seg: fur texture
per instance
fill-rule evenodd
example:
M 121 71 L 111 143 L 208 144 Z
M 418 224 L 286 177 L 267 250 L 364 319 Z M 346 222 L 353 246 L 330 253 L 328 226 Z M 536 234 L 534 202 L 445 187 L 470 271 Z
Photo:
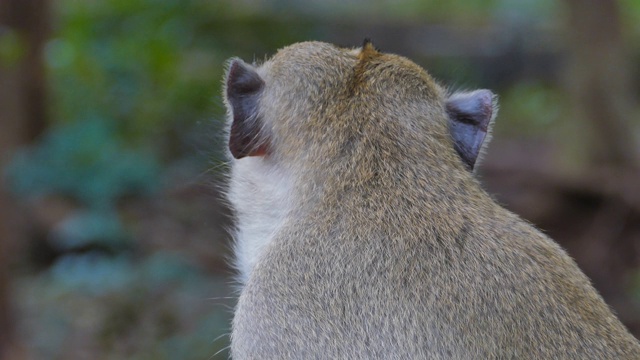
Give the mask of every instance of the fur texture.
M 255 109 L 252 132 L 261 144 L 268 144 L 266 152 L 233 160 L 229 196 L 237 215 L 236 252 L 243 287 L 232 323 L 232 357 L 241 359 L 640 359 L 640 345 L 616 318 L 571 258 L 554 242 L 515 215 L 499 206 L 486 194 L 456 152 L 448 125 L 445 91 L 421 68 L 403 57 L 381 53 L 368 43 L 360 50 L 342 49 L 326 43 L 308 42 L 285 47 L 259 68 L 239 64 L 258 74 L 265 84 L 255 103 L 245 109 Z M 226 100 L 232 120 L 235 105 Z

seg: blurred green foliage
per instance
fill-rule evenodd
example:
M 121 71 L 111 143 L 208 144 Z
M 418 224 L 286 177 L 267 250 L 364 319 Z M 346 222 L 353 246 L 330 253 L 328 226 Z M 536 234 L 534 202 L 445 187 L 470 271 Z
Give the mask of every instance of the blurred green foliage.
M 531 137 L 551 134 L 551 129 L 556 128 L 561 124 L 566 121 L 568 112 L 566 99 L 563 98 L 563 93 L 556 87 L 538 82 L 529 81 L 516 84 L 501 94 L 499 117 L 504 120 L 507 124 L 496 124 L 496 131 L 508 136 L 526 135 Z
M 61 26 L 47 48 L 47 61 L 51 69 L 56 120 L 75 121 L 94 116 L 100 116 L 116 123 L 120 134 L 128 139 L 139 140 L 157 139 L 167 135 L 171 123 L 181 122 L 183 126 L 208 117 L 210 111 L 211 97 L 219 83 L 221 59 L 217 58 L 215 52 L 199 52 L 194 49 L 195 24 L 191 20 L 194 10 L 189 5 L 190 1 L 112 1 L 98 2 L 63 1 L 60 7 Z
M 84 207 L 95 209 L 114 209 L 118 200 L 126 196 L 148 195 L 158 187 L 159 166 L 152 153 L 128 148 L 117 136 L 113 124 L 98 118 L 66 124 L 55 128 L 37 144 L 18 153 L 7 171 L 13 191 L 23 197 L 34 197 L 50 195 L 61 195 L 74 200 Z
M 116 122 L 118 131 L 127 141 L 152 142 L 161 149 L 163 157 L 174 158 L 183 148 L 186 134 L 189 128 L 201 122 L 211 122 L 222 114 L 221 99 L 219 95 L 225 60 L 233 55 L 248 56 L 247 48 L 258 54 L 271 51 L 284 44 L 306 38 L 305 23 L 293 24 L 271 19 L 266 15 L 247 14 L 227 1 L 186 1 L 132 0 L 82 1 L 62 0 L 57 7 L 60 21 L 53 40 L 47 46 L 46 56 L 51 75 L 56 119 L 63 121 L 75 121 L 97 116 Z M 245 49 L 245 54 L 238 53 L 238 49 Z
M 12 190 L 20 197 L 34 199 L 50 196 L 63 197 L 75 202 L 80 209 L 69 216 L 57 227 L 51 235 L 52 246 L 62 251 L 68 251 L 94 245 L 111 252 L 126 248 L 127 234 L 116 212 L 118 202 L 127 197 L 151 195 L 159 186 L 160 165 L 151 153 L 128 148 L 117 136 L 112 123 L 96 118 L 88 120 L 70 123 L 52 129 L 39 143 L 18 153 L 6 170 L 7 177 Z

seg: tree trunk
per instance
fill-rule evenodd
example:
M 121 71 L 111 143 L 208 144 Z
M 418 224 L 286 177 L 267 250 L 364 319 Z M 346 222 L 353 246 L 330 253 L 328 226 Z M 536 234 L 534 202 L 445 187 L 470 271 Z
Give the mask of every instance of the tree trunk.
M 565 0 L 567 15 L 567 43 L 568 55 L 565 74 L 578 136 L 585 139 L 579 155 L 584 163 L 576 167 L 582 171 L 582 178 L 597 178 L 600 172 L 610 174 L 610 179 L 624 178 L 623 174 L 638 171 L 638 149 L 632 126 L 635 96 L 630 74 L 630 65 L 623 32 L 619 4 L 614 0 Z M 637 236 L 623 236 L 623 232 L 633 227 L 629 222 L 630 210 L 623 200 L 610 196 L 594 208 L 594 216 L 585 220 L 583 228 L 573 233 L 577 241 L 563 244 L 591 279 L 610 305 L 616 309 L 623 321 L 637 330 L 639 317 L 640 305 L 629 292 L 630 280 L 638 268 Z
M 49 4 L 47 0 L 1 0 L 0 5 L 0 38 L 12 36 L 18 40 L 16 50 L 20 56 L 16 59 L 0 59 L 0 175 L 18 147 L 23 146 L 41 134 L 47 124 L 46 86 L 43 56 L 44 45 L 48 35 L 49 23 Z M 25 229 L 21 224 L 20 206 L 9 194 L 3 177 L 0 176 L 0 359 L 18 359 L 23 357 L 15 337 L 11 292 L 11 269 L 18 245 L 26 240 Z
M 583 149 L 588 164 L 618 167 L 637 166 L 637 145 L 630 127 L 632 121 L 635 98 L 631 82 L 629 58 L 623 35 L 619 4 L 614 0 L 565 0 L 567 13 L 567 48 L 569 52 L 566 71 L 568 88 L 573 107 L 573 114 L 588 141 L 588 148 Z

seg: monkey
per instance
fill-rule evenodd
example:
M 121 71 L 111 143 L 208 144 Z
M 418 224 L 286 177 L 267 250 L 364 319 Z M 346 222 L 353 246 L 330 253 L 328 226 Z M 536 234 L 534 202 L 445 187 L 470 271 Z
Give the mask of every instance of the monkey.
M 235 57 L 229 61 L 224 83 L 224 101 L 228 111 L 228 152 L 231 165 L 227 197 L 236 215 L 235 254 L 241 288 L 231 327 L 231 357 L 242 359 L 640 359 L 640 344 L 615 316 L 579 268 L 558 244 L 521 218 L 499 205 L 482 187 L 474 172 L 489 139 L 498 108 L 497 96 L 487 89 L 450 94 L 426 70 L 404 57 L 379 51 L 367 40 L 362 47 L 350 49 L 320 42 L 302 42 L 285 47 L 261 64 L 250 65 Z

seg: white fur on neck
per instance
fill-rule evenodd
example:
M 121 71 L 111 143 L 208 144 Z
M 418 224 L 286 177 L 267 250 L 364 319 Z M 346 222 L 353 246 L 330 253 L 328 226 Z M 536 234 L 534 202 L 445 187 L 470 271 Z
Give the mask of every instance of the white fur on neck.
M 290 187 L 290 180 L 283 170 L 277 168 L 266 157 L 246 157 L 233 162 L 228 196 L 236 215 L 235 243 L 234 247 L 235 259 L 235 266 L 238 271 L 238 280 L 243 286 L 248 279 L 253 269 L 284 219 L 289 209 Z

